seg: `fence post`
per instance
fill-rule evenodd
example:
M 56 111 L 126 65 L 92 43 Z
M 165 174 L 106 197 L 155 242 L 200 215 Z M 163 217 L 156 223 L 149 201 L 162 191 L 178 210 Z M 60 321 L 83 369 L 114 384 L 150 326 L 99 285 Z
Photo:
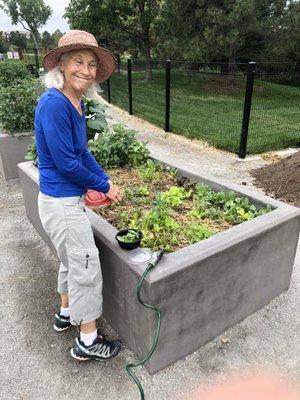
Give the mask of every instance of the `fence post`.
M 254 62 L 249 62 L 248 66 L 247 75 L 246 89 L 244 102 L 244 106 L 242 127 L 238 157 L 244 159 L 246 155 L 247 142 L 249 123 L 251 107 L 253 88 L 254 82 L 254 78 L 256 63 Z
M 132 106 L 132 78 L 131 61 L 133 60 L 129 59 L 127 61 L 128 83 L 128 111 L 130 115 L 133 115 Z
M 107 100 L 110 105 L 111 102 L 111 98 L 110 83 L 110 79 L 107 79 L 106 84 L 107 82 Z
M 165 71 L 165 125 L 164 130 L 167 132 L 171 131 L 170 130 L 170 94 L 171 68 L 171 62 L 170 60 L 166 60 Z

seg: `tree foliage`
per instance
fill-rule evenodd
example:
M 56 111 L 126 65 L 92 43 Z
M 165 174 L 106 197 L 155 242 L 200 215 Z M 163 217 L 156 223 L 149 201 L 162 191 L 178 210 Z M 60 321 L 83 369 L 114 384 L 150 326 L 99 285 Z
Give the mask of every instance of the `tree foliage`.
M 52 38 L 54 42 L 55 46 L 59 45 L 58 44 L 59 39 L 63 36 L 63 33 L 58 29 L 56 29 L 52 34 Z
M 50 16 L 52 12 L 50 6 L 45 5 L 44 0 L 1 0 L 0 8 L 4 10 L 11 19 L 13 25 L 20 23 L 24 28 L 26 30 L 30 32 L 35 43 L 37 50 L 38 48 L 38 42 L 39 40 L 38 29 L 44 25 Z
M 52 35 L 49 32 L 45 31 L 42 33 L 41 40 L 41 44 L 43 48 L 44 51 L 46 52 L 55 47 L 55 42 Z
M 8 44 L 6 40 L 1 31 L 0 32 L 0 53 L 6 53 L 8 50 Z
M 163 16 L 165 23 L 160 42 L 161 44 L 157 49 L 159 54 L 164 57 L 173 57 L 182 59 L 210 61 L 226 61 L 233 64 L 238 60 L 255 58 L 265 50 L 267 44 L 273 38 L 278 36 L 279 28 L 287 9 L 287 0 L 188 0 L 184 2 L 177 0 L 167 0 L 164 5 Z
M 147 58 L 148 78 L 151 79 L 151 58 L 208 62 L 219 62 L 224 73 L 234 74 L 237 62 L 261 61 L 294 61 L 299 67 L 300 53 L 300 0 L 143 0 L 71 0 L 65 14 L 72 28 L 83 29 L 89 31 L 94 34 L 99 42 L 116 53 L 130 52 L 134 57 Z
M 138 49 L 147 60 L 146 75 L 147 80 L 151 79 L 151 49 L 155 43 L 157 26 L 160 16 L 160 12 L 162 0 L 71 0 L 64 14 L 72 28 L 83 29 L 89 31 L 94 34 L 98 41 L 108 46 L 113 50 L 118 53 L 122 52 L 130 47 Z
M 9 37 L 9 44 L 17 47 L 21 60 L 23 57 L 23 53 L 26 49 L 27 45 L 27 41 L 25 36 L 23 35 L 18 31 L 11 31 Z

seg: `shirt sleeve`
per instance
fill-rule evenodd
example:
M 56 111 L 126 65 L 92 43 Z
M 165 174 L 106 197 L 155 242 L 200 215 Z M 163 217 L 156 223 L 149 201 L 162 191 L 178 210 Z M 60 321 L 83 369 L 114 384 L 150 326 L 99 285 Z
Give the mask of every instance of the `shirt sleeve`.
M 75 152 L 73 142 L 70 111 L 66 108 L 61 100 L 56 98 L 47 100 L 41 112 L 41 123 L 48 148 L 54 163 L 59 172 L 70 181 L 82 187 L 92 189 L 100 192 L 107 193 L 109 190 L 110 186 L 106 179 L 103 175 L 99 176 L 91 171 L 78 161 Z
M 83 151 L 82 156 L 82 161 L 84 166 L 90 171 L 101 178 L 106 180 L 107 182 L 110 178 L 105 172 L 95 159 L 94 157 L 87 148 Z

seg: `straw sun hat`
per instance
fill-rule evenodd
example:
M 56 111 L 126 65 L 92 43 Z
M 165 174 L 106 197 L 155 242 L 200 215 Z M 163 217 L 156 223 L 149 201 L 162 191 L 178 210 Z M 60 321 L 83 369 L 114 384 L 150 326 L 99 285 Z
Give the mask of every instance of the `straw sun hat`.
M 96 77 L 96 81 L 100 83 L 108 79 L 114 71 L 116 66 L 116 61 L 113 55 L 107 50 L 98 46 L 98 44 L 94 36 L 87 32 L 79 30 L 70 30 L 59 39 L 58 46 L 47 53 L 44 57 L 43 62 L 43 67 L 47 72 L 57 66 L 60 58 L 63 53 L 77 49 L 89 49 L 94 52 L 98 59 L 98 69 Z

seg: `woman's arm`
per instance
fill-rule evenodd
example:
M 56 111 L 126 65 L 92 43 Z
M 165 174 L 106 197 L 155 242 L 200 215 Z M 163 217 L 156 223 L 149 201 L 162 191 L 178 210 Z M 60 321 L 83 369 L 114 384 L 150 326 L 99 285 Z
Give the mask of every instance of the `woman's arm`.
M 98 163 L 88 149 L 87 148 L 83 151 L 82 156 L 82 162 L 85 167 L 90 171 L 101 178 L 106 180 L 107 182 L 110 178 Z

